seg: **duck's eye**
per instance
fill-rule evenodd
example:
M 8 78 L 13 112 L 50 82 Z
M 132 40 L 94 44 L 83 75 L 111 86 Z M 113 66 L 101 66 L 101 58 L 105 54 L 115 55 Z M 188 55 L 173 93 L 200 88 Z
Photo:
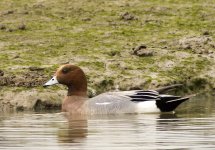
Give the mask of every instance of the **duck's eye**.
M 71 70 L 68 68 L 63 68 L 62 71 L 63 74 L 65 74 L 69 72 Z

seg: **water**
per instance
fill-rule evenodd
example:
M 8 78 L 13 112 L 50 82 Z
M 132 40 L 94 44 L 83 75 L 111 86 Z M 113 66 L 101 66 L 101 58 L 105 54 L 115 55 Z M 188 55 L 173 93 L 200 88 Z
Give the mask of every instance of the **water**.
M 63 149 L 64 150 L 68 149 L 73 150 L 81 149 L 90 150 L 127 150 L 158 149 L 215 149 L 215 111 L 214 109 L 215 99 L 211 96 L 200 95 L 181 105 L 176 114 L 137 114 L 99 116 L 94 116 L 86 120 L 78 117 L 67 120 L 61 112 L 26 112 L 2 114 L 0 118 L 0 149 L 6 149 L 10 150 L 17 149 L 23 150 L 28 149 L 59 150 Z

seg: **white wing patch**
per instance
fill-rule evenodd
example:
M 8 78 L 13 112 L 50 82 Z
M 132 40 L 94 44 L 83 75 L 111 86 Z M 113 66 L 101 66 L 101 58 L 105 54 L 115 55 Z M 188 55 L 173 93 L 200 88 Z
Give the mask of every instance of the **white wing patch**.
M 146 102 L 141 102 L 137 103 L 136 108 L 136 112 L 139 113 L 157 113 L 161 111 L 157 108 L 156 103 L 156 101 L 144 101 Z
M 104 102 L 100 103 L 96 103 L 96 105 L 107 105 L 112 103 L 109 102 Z

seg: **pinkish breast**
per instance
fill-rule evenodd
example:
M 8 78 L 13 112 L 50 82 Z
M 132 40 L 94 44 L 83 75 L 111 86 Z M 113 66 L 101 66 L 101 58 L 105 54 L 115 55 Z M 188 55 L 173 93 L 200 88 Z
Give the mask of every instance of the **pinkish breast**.
M 66 96 L 63 101 L 62 106 L 62 111 L 64 112 L 68 112 L 72 114 L 86 114 L 87 110 L 86 102 L 87 98 L 86 97 L 74 96 Z

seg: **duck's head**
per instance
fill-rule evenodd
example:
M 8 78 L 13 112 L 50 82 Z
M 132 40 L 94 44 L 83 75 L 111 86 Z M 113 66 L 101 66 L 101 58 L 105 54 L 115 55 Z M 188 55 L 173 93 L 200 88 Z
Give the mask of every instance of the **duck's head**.
M 65 85 L 69 88 L 68 95 L 71 95 L 76 93 L 85 92 L 87 91 L 87 82 L 86 77 L 83 71 L 80 67 L 73 65 L 69 64 L 65 64 L 65 65 L 60 66 L 57 70 L 53 77 L 47 82 L 43 85 L 45 87 L 50 86 L 56 84 L 61 84 Z

